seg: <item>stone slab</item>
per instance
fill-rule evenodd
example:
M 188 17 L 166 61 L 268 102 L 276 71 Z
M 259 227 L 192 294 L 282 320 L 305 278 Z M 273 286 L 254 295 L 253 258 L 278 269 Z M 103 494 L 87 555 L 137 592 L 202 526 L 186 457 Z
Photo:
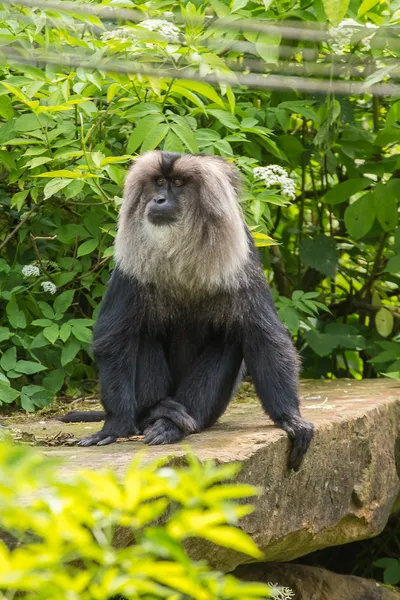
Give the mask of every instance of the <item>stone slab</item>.
M 234 574 L 242 580 L 277 584 L 283 587 L 289 587 L 294 594 L 293 600 L 400 600 L 400 591 L 385 586 L 374 581 L 348 575 L 340 575 L 321 568 L 302 565 L 282 563 L 264 563 L 252 565 L 244 565 L 235 570 Z
M 316 425 L 315 438 L 299 472 L 288 472 L 286 467 L 289 445 L 286 434 L 274 426 L 264 414 L 248 383 L 240 391 L 238 397 L 216 425 L 203 433 L 190 436 L 185 443 L 147 448 L 146 460 L 167 455 L 173 458 L 183 456 L 188 446 L 202 459 L 213 459 L 221 463 L 240 461 L 243 466 L 238 479 L 262 488 L 259 497 L 251 501 L 256 511 L 242 520 L 241 525 L 265 553 L 267 561 L 289 561 L 319 549 L 374 536 L 382 531 L 394 506 L 399 492 L 400 454 L 400 382 L 386 379 L 358 381 L 305 381 L 301 388 L 303 414 Z M 74 446 L 43 447 L 45 454 L 64 458 L 62 471 L 67 474 L 81 467 L 99 470 L 111 466 L 121 476 L 137 451 L 146 448 L 142 442 L 125 441 L 104 447 L 83 448 Z M 98 430 L 99 424 L 64 424 L 59 422 L 24 418 L 11 426 L 40 438 L 71 433 L 78 437 Z M 245 557 L 231 551 L 198 541 L 189 545 L 194 558 L 206 558 L 219 569 L 231 570 L 245 561 Z

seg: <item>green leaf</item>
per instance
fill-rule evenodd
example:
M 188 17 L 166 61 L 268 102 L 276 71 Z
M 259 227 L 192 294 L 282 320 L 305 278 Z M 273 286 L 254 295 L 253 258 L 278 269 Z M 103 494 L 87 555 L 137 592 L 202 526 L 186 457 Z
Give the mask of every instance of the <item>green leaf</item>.
M 6 327 L 4 327 L 0 326 L 0 342 L 8 340 L 11 336 L 11 334 L 10 330 Z
M 249 0 L 232 0 L 231 5 L 231 13 L 233 13 L 243 8 L 248 4 Z
M 57 179 L 53 179 L 46 184 L 44 188 L 44 198 L 47 199 L 51 197 L 61 190 L 62 189 L 66 187 L 71 181 L 70 179 L 59 179 L 55 178 Z
M 324 333 L 314 330 L 310 330 L 305 332 L 304 336 L 307 342 L 314 352 L 320 356 L 326 356 L 330 354 L 338 345 L 334 337 L 328 334 Z
M 391 258 L 390 258 L 384 270 L 385 272 L 399 274 L 400 272 L 400 254 L 399 254 L 395 256 Z
M 150 131 L 159 124 L 164 121 L 164 115 L 159 113 L 155 114 L 151 114 L 146 117 L 142 118 L 130 135 L 127 144 L 127 151 L 130 155 L 137 150 L 141 145 Z
M 325 235 L 319 235 L 312 239 L 308 238 L 302 239 L 300 245 L 300 257 L 303 262 L 327 276 L 331 277 L 335 277 L 338 258 L 335 240 Z
M 61 365 L 64 366 L 73 360 L 81 348 L 80 343 L 74 339 L 70 339 L 67 344 L 65 344 L 62 350 L 61 355 Z
M 87 172 L 81 171 L 77 169 L 72 171 L 72 170 L 63 169 L 61 170 L 57 170 L 45 172 L 35 176 L 37 178 L 63 178 L 71 179 L 96 178 L 97 176 L 93 174 Z
M 42 332 L 39 333 L 39 334 L 34 337 L 30 345 L 30 349 L 41 348 L 48 346 L 48 341 L 44 336 Z
M 279 47 L 281 42 L 282 36 L 279 34 L 260 34 L 257 39 L 255 46 L 255 48 L 260 57 L 268 64 L 278 64 L 279 58 Z
M 173 131 L 180 139 L 186 147 L 188 151 L 195 154 L 199 152 L 199 149 L 197 145 L 196 139 L 192 131 L 187 123 L 181 122 L 180 123 L 176 123 L 171 126 Z
M 280 318 L 283 322 L 292 335 L 297 335 L 300 323 L 300 316 L 298 312 L 293 308 L 289 306 L 284 306 L 279 309 L 278 313 Z
M 363 197 L 347 207 L 345 212 L 344 219 L 347 230 L 350 236 L 357 240 L 365 236 L 370 230 L 373 224 L 375 217 L 375 206 L 373 197 L 371 193 L 366 193 Z
M 79 247 L 77 252 L 77 256 L 79 257 L 87 255 L 91 253 L 97 248 L 99 241 L 97 238 L 92 238 L 82 243 Z
M 62 341 L 65 342 L 67 341 L 70 335 L 72 330 L 70 325 L 67 323 L 65 323 L 61 325 L 59 336 Z
M 146 152 L 157 148 L 162 141 L 166 136 L 170 128 L 168 124 L 159 124 L 154 127 L 146 136 L 142 144 L 141 148 L 141 152 Z
M 169 152 L 175 152 L 184 153 L 185 149 L 181 141 L 177 135 L 171 130 L 170 130 L 165 139 L 164 143 L 163 150 Z M 112 250 L 112 248 L 108 250 Z
M 379 0 L 363 0 L 363 1 L 360 6 L 357 13 L 357 18 L 359 18 L 362 16 L 377 4 L 381 1 Z
M 376 216 L 384 231 L 390 231 L 396 228 L 399 219 L 398 208 L 400 197 L 400 179 L 390 179 L 387 184 L 378 184 L 373 193 Z
M 228 526 L 221 526 L 217 527 L 210 527 L 202 529 L 199 531 L 198 535 L 220 546 L 226 547 L 248 555 L 249 556 L 262 560 L 263 554 L 257 547 L 253 540 L 245 533 L 239 529 Z
M 16 363 L 14 369 L 16 372 L 29 375 L 37 373 L 47 369 L 48 368 L 39 363 L 30 361 L 21 360 Z
M 330 204 L 339 204 L 348 200 L 352 196 L 357 193 L 365 189 L 371 185 L 371 181 L 367 179 L 363 178 L 357 179 L 351 179 L 343 182 L 336 185 L 323 196 L 322 201 L 326 202 Z
M 74 290 L 68 290 L 61 293 L 56 299 L 53 306 L 55 312 L 64 314 L 69 307 L 72 303 L 74 296 Z
M 55 316 L 54 310 L 52 308 L 48 303 L 41 301 L 38 304 L 44 316 L 48 319 L 53 320 Z
M 14 112 L 10 98 L 6 95 L 2 95 L 1 97 L 0 95 L 0 114 L 6 121 L 10 121 L 12 120 L 14 116 Z
M 213 87 L 209 83 L 197 82 L 188 80 L 180 79 L 176 85 L 180 88 L 186 88 L 191 91 L 199 94 L 224 108 L 224 102 Z
M 335 341 L 337 346 L 349 349 L 361 349 L 365 347 L 365 338 L 358 334 L 358 329 L 354 326 L 342 323 L 332 323 L 327 325 L 325 329 L 325 333 L 329 335 Z
M 54 394 L 56 394 L 63 386 L 66 374 L 64 370 L 58 369 L 59 370 L 54 370 L 47 374 L 43 379 L 43 386 Z
M 91 331 L 89 329 L 82 325 L 72 322 L 71 327 L 72 325 L 72 332 L 75 337 L 80 341 L 86 343 L 91 343 L 92 337 Z
M 11 200 L 11 207 L 12 207 L 16 206 L 18 211 L 20 211 L 25 202 L 25 200 L 28 196 L 29 190 L 23 190 L 19 192 L 16 192 L 13 196 Z
M 58 338 L 59 332 L 59 328 L 57 324 L 53 323 L 51 326 L 47 327 L 43 330 L 43 334 L 45 338 L 51 342 L 53 345 Z
M 27 412 L 35 412 L 35 405 L 31 398 L 27 395 L 23 393 L 22 392 L 20 399 L 21 407 Z
M 299 114 L 304 117 L 308 120 L 312 120 L 318 122 L 319 118 L 315 110 L 309 105 L 314 103 L 314 101 L 309 101 L 300 100 L 296 101 L 288 101 L 282 102 L 277 106 L 278 110 L 283 110 L 288 111 L 291 113 L 295 113 Z
M 322 0 L 325 12 L 328 18 L 334 26 L 338 25 L 346 15 L 349 6 L 350 0 Z
M 42 327 L 47 327 L 51 325 L 52 325 L 52 321 L 49 319 L 37 319 L 33 321 L 32 320 L 32 325 Z
M 140 118 L 142 119 L 147 116 L 153 114 L 161 114 L 162 112 L 161 105 L 156 103 L 150 102 L 141 102 L 128 109 L 124 116 L 129 117 Z
M 13 402 L 19 397 L 20 393 L 16 390 L 10 387 L 10 385 L 2 380 L 0 380 L 0 403 L 2 403 L 9 404 Z
M 3 370 L 7 372 L 8 371 L 13 370 L 17 362 L 16 353 L 16 349 L 15 347 L 11 347 L 3 354 L 0 361 L 0 365 Z
M 24 133 L 37 130 L 41 128 L 41 125 L 37 117 L 33 114 L 26 114 L 17 118 L 14 126 L 16 131 L 22 132 Z
M 36 407 L 42 408 L 47 405 L 51 402 L 53 398 L 53 394 L 47 389 L 42 386 L 34 385 L 26 385 L 28 386 L 23 386 L 21 391 L 23 395 L 29 398 L 30 404 Z M 21 398 L 21 405 L 22 403 L 22 396 Z
M 218 109 L 207 109 L 207 112 L 214 116 L 219 122 L 227 128 L 235 130 L 236 129 L 240 129 L 240 124 L 236 117 L 230 113 L 230 112 Z
M 9 322 L 12 327 L 16 329 L 20 328 L 23 329 L 26 327 L 26 320 L 25 315 L 23 311 L 19 309 L 15 296 L 13 296 L 6 306 L 6 310 L 8 317 Z
M 378 332 L 382 337 L 388 337 L 392 333 L 394 325 L 394 318 L 392 312 L 388 309 L 383 307 L 375 314 L 375 325 Z

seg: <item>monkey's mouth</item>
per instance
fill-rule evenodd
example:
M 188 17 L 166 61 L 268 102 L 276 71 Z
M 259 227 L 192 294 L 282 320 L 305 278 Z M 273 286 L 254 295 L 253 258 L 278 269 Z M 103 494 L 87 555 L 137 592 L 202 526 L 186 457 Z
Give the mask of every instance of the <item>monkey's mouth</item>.
M 176 211 L 171 209 L 170 207 L 153 205 L 146 210 L 146 216 L 148 220 L 151 224 L 156 226 L 169 225 L 173 224 L 177 219 Z

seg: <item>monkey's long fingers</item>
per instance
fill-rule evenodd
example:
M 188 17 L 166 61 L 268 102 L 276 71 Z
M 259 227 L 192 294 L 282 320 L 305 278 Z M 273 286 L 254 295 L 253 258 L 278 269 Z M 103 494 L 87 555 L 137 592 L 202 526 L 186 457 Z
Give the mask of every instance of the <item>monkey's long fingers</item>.
M 144 442 L 149 445 L 153 445 L 170 444 L 181 440 L 184 436 L 183 432 L 171 421 L 165 418 L 161 418 L 152 425 L 146 428 L 144 432 Z
M 89 446 L 96 445 L 100 446 L 107 445 L 116 441 L 116 436 L 112 435 L 105 435 L 100 432 L 92 435 L 79 441 L 77 445 L 85 447 Z
M 280 423 L 280 426 L 287 432 L 292 443 L 292 447 L 289 454 L 288 467 L 297 473 L 299 469 L 306 453 L 313 438 L 314 432 L 314 425 L 301 417 L 293 417 L 292 419 L 288 419 Z
M 143 423 L 143 428 L 145 429 L 160 419 L 164 418 L 174 422 L 176 426 L 186 434 L 197 432 L 197 426 L 196 422 L 188 413 L 183 405 L 169 398 L 166 399 L 161 401 L 151 409 L 150 413 Z

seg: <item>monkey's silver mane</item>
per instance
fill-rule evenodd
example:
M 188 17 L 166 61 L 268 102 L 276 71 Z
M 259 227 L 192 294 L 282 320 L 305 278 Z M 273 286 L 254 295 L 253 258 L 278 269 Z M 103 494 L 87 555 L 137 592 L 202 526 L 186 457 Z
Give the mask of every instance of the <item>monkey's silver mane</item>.
M 135 161 L 126 178 L 123 204 L 120 211 L 118 231 L 115 244 L 115 257 L 119 270 L 145 284 L 154 284 L 159 287 L 184 293 L 210 293 L 234 289 L 243 284 L 246 277 L 245 266 L 248 260 L 250 251 L 246 230 L 238 199 L 239 179 L 233 167 L 220 157 L 192 155 L 180 155 L 173 164 L 172 173 L 184 174 L 192 183 L 184 193 L 180 216 L 177 222 L 171 225 L 153 226 L 145 219 L 143 207 L 149 199 L 149 189 L 150 181 L 161 174 L 162 156 L 161 151 L 152 151 L 141 156 Z

